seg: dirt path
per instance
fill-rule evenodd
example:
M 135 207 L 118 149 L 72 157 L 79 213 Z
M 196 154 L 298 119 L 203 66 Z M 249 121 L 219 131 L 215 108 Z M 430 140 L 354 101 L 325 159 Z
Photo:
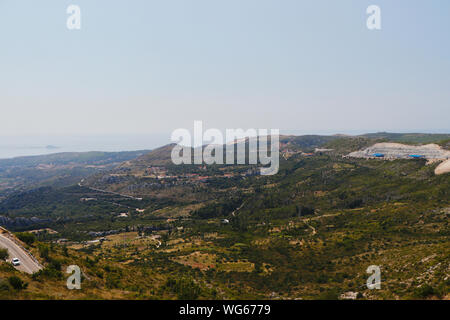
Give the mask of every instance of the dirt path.
M 322 218 L 331 217 L 337 216 L 343 214 L 341 213 L 336 213 L 334 214 L 327 214 L 314 217 L 310 218 L 303 219 L 303 221 L 312 231 L 312 235 L 316 235 L 317 233 L 317 231 L 315 227 L 313 227 L 310 223 L 311 221 L 318 220 Z
M 316 235 L 317 233 L 316 229 L 310 224 L 308 223 L 310 222 L 305 220 L 305 222 L 312 231 L 312 235 Z
M 244 200 L 243 203 L 239 206 L 241 207 L 239 207 L 231 213 L 233 217 L 234 216 L 235 216 L 236 211 L 237 212 L 244 206 L 245 202 Z

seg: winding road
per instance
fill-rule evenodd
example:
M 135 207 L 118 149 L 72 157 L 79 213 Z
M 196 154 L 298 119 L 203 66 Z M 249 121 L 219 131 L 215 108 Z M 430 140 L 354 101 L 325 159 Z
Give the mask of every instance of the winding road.
M 15 268 L 23 272 L 31 274 L 38 271 L 43 268 L 38 262 L 34 260 L 30 254 L 28 253 L 20 246 L 12 240 L 3 234 L 0 233 L 0 248 L 4 248 L 8 249 L 9 256 L 8 261 L 10 261 L 14 258 L 18 258 L 20 260 L 21 264 Z

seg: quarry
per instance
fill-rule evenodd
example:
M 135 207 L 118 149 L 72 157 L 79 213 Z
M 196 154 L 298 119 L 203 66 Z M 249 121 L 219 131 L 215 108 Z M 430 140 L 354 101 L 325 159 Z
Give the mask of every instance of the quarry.
M 347 157 L 372 159 L 377 158 L 386 160 L 405 159 L 427 159 L 429 164 L 441 161 L 444 161 L 435 168 L 435 175 L 445 174 L 450 172 L 450 151 L 444 149 L 440 146 L 436 144 L 416 145 L 411 145 L 396 143 L 376 143 L 368 148 L 350 153 Z
M 377 143 L 372 146 L 365 149 L 353 152 L 348 155 L 348 157 L 363 158 L 373 158 L 396 159 L 423 158 L 430 160 L 446 160 L 450 159 L 450 151 L 443 149 L 438 144 L 414 145 L 409 145 L 397 143 Z

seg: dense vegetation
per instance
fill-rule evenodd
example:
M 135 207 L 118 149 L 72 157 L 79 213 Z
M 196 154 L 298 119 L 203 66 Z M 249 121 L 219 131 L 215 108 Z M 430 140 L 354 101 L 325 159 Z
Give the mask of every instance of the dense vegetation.
M 0 200 L 15 191 L 20 190 L 27 190 L 42 186 L 50 186 L 57 187 L 68 186 L 77 183 L 81 179 L 97 172 L 110 169 L 125 161 L 136 158 L 148 151 L 132 151 L 130 152 L 95 152 L 73 153 L 61 153 L 39 156 L 21 157 L 10 159 L 0 159 Z

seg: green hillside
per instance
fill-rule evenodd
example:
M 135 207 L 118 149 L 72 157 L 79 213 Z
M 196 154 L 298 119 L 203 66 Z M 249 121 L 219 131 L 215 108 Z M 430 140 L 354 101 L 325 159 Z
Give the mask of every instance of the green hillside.
M 13 193 L 0 202 L 0 218 L 13 232 L 50 228 L 37 233 L 37 241 L 28 246 L 47 267 L 47 271 L 33 277 L 19 274 L 4 263 L 0 265 L 0 298 L 108 298 L 148 299 L 337 299 L 345 292 L 356 292 L 358 299 L 449 299 L 449 283 L 448 277 L 450 242 L 450 175 L 434 175 L 436 163 L 428 164 L 422 159 L 379 160 L 342 157 L 348 153 L 387 138 L 380 136 L 310 136 L 304 137 L 282 136 L 279 174 L 271 176 L 258 176 L 256 166 L 242 165 L 189 165 L 175 166 L 167 161 L 172 147 L 167 146 L 90 177 L 82 184 L 62 187 L 52 186 Z M 61 273 L 68 264 L 79 264 L 85 274 L 84 289 L 75 294 L 64 289 L 65 279 Z M 368 276 L 366 270 L 371 265 L 381 266 L 382 290 L 370 290 L 365 286 Z M 6 280 L 14 274 L 29 284 L 26 289 L 15 291 Z M 48 256 L 42 254 L 43 246 L 49 246 Z M 34 224 L 30 217 L 41 219 Z M 316 147 L 323 150 L 311 153 Z

